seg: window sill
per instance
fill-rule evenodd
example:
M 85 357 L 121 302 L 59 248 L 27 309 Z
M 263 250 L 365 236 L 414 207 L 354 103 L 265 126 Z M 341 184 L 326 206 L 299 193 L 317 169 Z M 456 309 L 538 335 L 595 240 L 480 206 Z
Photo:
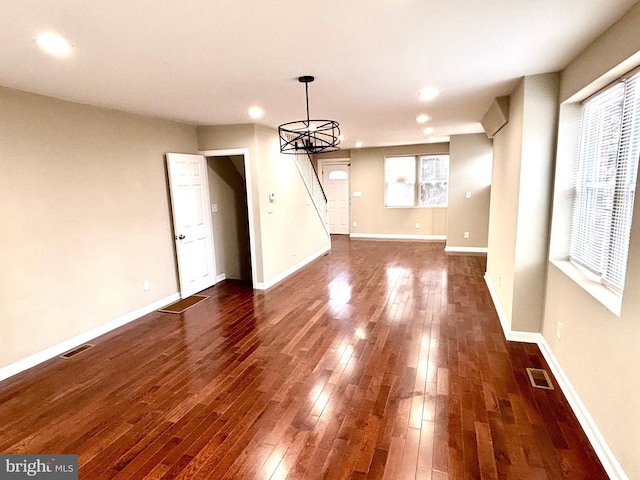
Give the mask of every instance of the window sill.
M 595 279 L 591 277 L 588 273 L 583 271 L 568 260 L 551 260 L 551 263 L 576 283 L 600 303 L 615 315 L 619 317 L 621 311 L 622 297 L 618 295 Z

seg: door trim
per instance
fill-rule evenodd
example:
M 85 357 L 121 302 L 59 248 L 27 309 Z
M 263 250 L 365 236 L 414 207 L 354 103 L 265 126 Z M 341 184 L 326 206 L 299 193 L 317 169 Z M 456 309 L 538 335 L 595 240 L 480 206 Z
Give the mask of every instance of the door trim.
M 249 242 L 250 248 L 252 285 L 255 287 L 259 283 L 257 279 L 257 263 L 256 256 L 255 233 L 253 209 L 252 182 L 250 164 L 249 148 L 237 148 L 235 149 L 207 150 L 197 152 L 206 157 L 230 156 L 239 155 L 244 156 L 245 179 L 246 183 L 249 232 Z
M 350 166 L 351 166 L 351 159 L 347 157 L 343 158 L 318 159 L 318 176 L 321 182 L 323 188 L 326 192 L 324 181 L 323 167 L 327 166 L 336 165 L 345 165 L 349 166 L 348 185 L 348 210 L 347 214 L 348 218 L 347 223 L 347 235 L 351 235 L 351 176 L 352 174 Z

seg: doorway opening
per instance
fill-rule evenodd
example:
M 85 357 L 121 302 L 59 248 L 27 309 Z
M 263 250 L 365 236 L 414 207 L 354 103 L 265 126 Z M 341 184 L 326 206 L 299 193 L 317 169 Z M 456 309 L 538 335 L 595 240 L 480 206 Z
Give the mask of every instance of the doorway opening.
M 252 198 L 249 150 L 244 148 L 239 149 L 211 150 L 198 152 L 207 159 L 207 168 L 210 187 L 210 202 L 218 271 L 224 274 L 224 278 L 243 281 L 255 286 L 257 282 L 256 273 L 256 265 L 255 234 L 253 226 Z

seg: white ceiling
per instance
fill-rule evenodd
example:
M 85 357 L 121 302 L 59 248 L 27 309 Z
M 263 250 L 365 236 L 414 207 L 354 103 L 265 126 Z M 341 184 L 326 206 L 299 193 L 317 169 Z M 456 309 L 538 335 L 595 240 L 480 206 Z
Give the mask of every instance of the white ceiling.
M 315 75 L 316 81 L 310 85 L 310 117 L 338 120 L 345 138 L 342 147 L 351 148 L 358 139 L 366 146 L 397 145 L 433 141 L 453 134 L 482 132 L 479 122 L 494 97 L 509 94 L 520 76 L 559 70 L 635 4 L 637 0 L 177 0 L 1 0 L 0 5 L 0 85 L 75 101 L 202 125 L 255 122 L 247 116 L 247 109 L 257 104 L 267 112 L 258 122 L 272 127 L 305 117 L 304 86 L 297 81 L 299 75 Z M 35 36 L 46 29 L 63 34 L 75 47 L 72 57 L 65 59 L 50 57 L 36 47 Z M 442 94 L 430 103 L 420 102 L 416 93 L 425 85 L 438 88 Z M 423 112 L 433 117 L 427 125 L 419 125 L 414 117 Z M 432 140 L 423 134 L 424 126 L 435 128 Z

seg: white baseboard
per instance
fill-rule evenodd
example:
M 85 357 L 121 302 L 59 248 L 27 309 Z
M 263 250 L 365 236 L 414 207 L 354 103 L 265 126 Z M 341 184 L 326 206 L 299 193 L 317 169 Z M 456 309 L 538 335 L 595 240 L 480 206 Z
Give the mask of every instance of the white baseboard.
M 304 259 L 290 268 L 277 275 L 268 281 L 267 282 L 254 284 L 253 288 L 259 290 L 266 290 L 272 287 L 316 259 L 323 255 L 331 249 L 331 245 L 330 244 L 325 247 Z
M 217 283 L 226 279 L 226 274 L 222 273 L 223 274 L 217 275 L 216 279 L 216 283 Z
M 410 240 L 433 241 L 446 241 L 446 235 L 416 235 L 394 234 L 381 234 L 351 233 L 349 238 L 372 239 L 401 240 Z
M 65 341 L 4 367 L 0 368 L 0 381 L 4 380 L 10 377 L 35 366 L 92 340 L 158 309 L 180 299 L 180 294 L 176 293 L 138 309 Z
M 629 480 L 627 476 L 599 430 L 595 422 L 565 373 L 543 335 L 540 333 L 512 331 L 507 317 L 501 305 L 496 292 L 488 275 L 485 273 L 485 280 L 506 338 L 509 341 L 513 341 L 537 344 L 541 352 L 548 364 L 561 390 L 565 396 L 605 470 L 612 480 Z
M 547 342 L 545 338 L 540 334 L 538 345 L 561 389 L 565 396 L 591 444 L 595 452 L 611 480 L 630 480 L 626 474 L 601 433 L 586 407 L 575 390 Z
M 445 248 L 445 253 L 488 253 L 488 247 L 475 247 L 455 246 L 451 246 L 447 245 Z

